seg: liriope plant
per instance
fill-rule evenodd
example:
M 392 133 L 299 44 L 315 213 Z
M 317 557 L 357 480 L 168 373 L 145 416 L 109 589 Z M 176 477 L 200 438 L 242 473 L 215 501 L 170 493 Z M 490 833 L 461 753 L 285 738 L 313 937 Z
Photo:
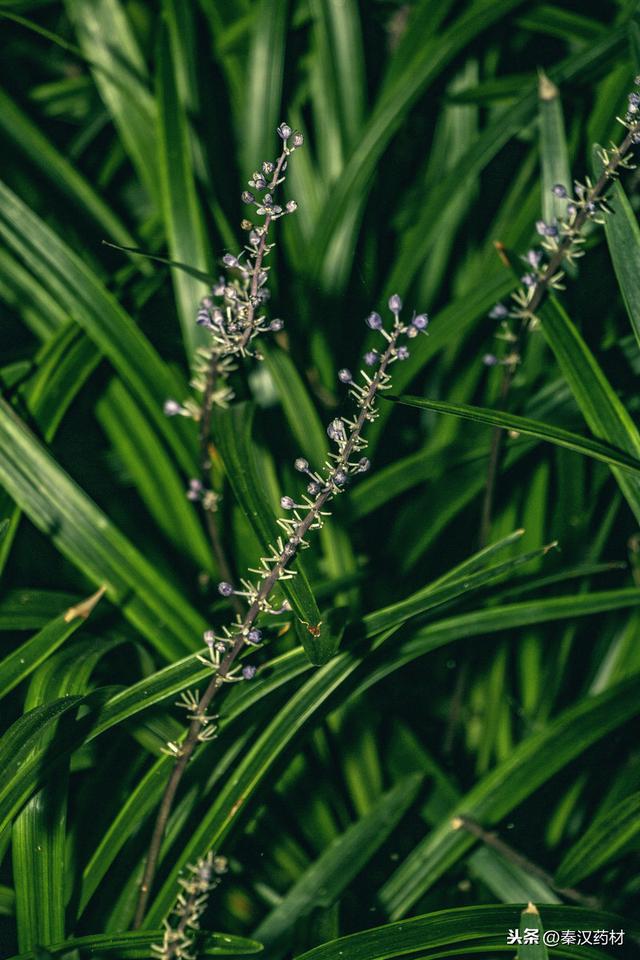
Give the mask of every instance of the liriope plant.
M 635 169 L 633 148 L 640 142 L 640 76 L 636 76 L 634 90 L 629 94 L 625 112 L 618 120 L 627 131 L 620 144 L 611 143 L 610 147 L 596 149 L 603 170 L 594 182 L 588 175 L 583 181 L 575 180 L 573 186 L 558 182 L 550 188 L 554 198 L 564 204 L 565 213 L 548 222 L 540 218 L 536 223 L 536 232 L 540 239 L 540 248 L 529 249 L 521 258 L 525 266 L 519 285 L 511 294 L 511 306 L 499 301 L 492 307 L 488 318 L 500 321 L 498 336 L 505 346 L 502 354 L 486 353 L 482 359 L 487 367 L 503 367 L 499 402 L 505 402 L 526 348 L 526 335 L 540 324 L 538 313 L 547 292 L 564 290 L 565 265 L 573 265 L 584 255 L 585 229 L 589 224 L 603 224 L 612 211 L 606 193 L 623 170 Z M 485 544 L 489 537 L 500 453 L 500 443 L 503 432 L 498 429 L 493 433 L 482 512 L 480 541 Z M 558 90 L 544 75 L 540 83 L 541 100 L 557 98 Z
M 176 759 L 157 813 L 147 857 L 133 927 L 141 926 L 151 892 L 162 841 L 180 782 L 196 748 L 216 737 L 216 714 L 209 712 L 223 685 L 254 678 L 257 667 L 241 660 L 244 653 L 264 643 L 263 630 L 255 624 L 260 616 L 284 612 L 281 604 L 274 608 L 271 595 L 278 584 L 297 575 L 290 565 L 299 553 L 310 546 L 309 535 L 322 526 L 332 500 L 346 489 L 357 476 L 370 470 L 370 462 L 366 455 L 366 425 L 376 419 L 378 396 L 390 388 L 392 364 L 408 359 L 410 352 L 405 342 L 427 332 L 428 314 L 414 312 L 409 322 L 401 320 L 402 298 L 396 293 L 388 299 L 391 322 L 387 325 L 375 310 L 366 317 L 366 325 L 381 336 L 381 348 L 368 350 L 363 360 L 370 371 L 362 369 L 356 378 L 347 367 L 340 370 L 337 379 L 346 387 L 355 407 L 353 415 L 333 417 L 326 432 L 334 447 L 324 464 L 311 465 L 304 457 L 295 458 L 294 469 L 307 478 L 305 491 L 294 497 L 283 495 L 279 503 L 284 513 L 277 521 L 283 532 L 259 560 L 237 586 L 225 579 L 218 584 L 219 595 L 235 602 L 236 620 L 219 630 L 207 630 L 203 636 L 206 653 L 198 657 L 213 673 L 205 691 L 184 691 L 178 705 L 186 711 L 189 725 L 183 738 L 169 741 L 164 752 Z M 265 221 L 257 228 L 246 219 L 242 225 L 249 233 L 245 264 L 242 255 L 225 254 L 224 265 L 240 274 L 232 280 L 221 279 L 201 304 L 196 320 L 211 332 L 212 346 L 200 350 L 198 368 L 192 384 L 202 397 L 200 403 L 190 398 L 180 404 L 171 398 L 165 405 L 165 414 L 191 417 L 200 422 L 201 451 L 208 450 L 212 406 L 226 406 L 234 396 L 227 379 L 234 368 L 234 360 L 248 355 L 261 356 L 251 344 L 260 333 L 283 328 L 282 320 L 268 320 L 265 313 L 267 270 L 263 261 L 271 246 L 267 241 L 270 222 L 297 207 L 291 200 L 283 208 L 273 202 L 273 190 L 282 183 L 288 155 L 303 143 L 303 137 L 284 122 L 277 128 L 284 145 L 278 161 L 262 163 L 262 173 L 254 173 L 249 183 L 257 191 L 268 191 L 259 199 L 247 191 L 241 196 L 245 203 L 254 205 Z M 201 500 L 206 511 L 213 509 L 212 494 L 200 481 L 191 480 L 188 497 Z M 172 930 L 179 929 L 182 938 L 187 934 L 180 901 L 178 927 L 170 926 L 163 957 L 172 958 Z M 203 469 L 208 466 L 203 453 Z

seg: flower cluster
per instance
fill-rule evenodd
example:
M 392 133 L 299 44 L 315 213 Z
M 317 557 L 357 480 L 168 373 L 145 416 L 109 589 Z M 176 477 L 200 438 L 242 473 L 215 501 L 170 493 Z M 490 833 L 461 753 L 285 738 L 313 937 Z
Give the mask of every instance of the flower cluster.
M 595 184 L 588 176 L 584 182 L 575 181 L 571 193 L 565 184 L 555 184 L 551 191 L 555 198 L 566 201 L 565 213 L 563 217 L 548 223 L 543 220 L 536 221 L 536 231 L 540 239 L 540 248 L 531 249 L 521 258 L 525 265 L 525 271 L 520 278 L 521 286 L 512 293 L 513 304 L 509 308 L 502 303 L 495 304 L 488 316 L 501 321 L 498 337 L 509 344 L 506 354 L 500 358 L 491 353 L 484 355 L 483 362 L 488 366 L 503 365 L 512 374 L 521 359 L 519 347 L 522 330 L 535 326 L 537 310 L 547 290 L 561 290 L 564 274 L 561 268 L 564 263 L 572 264 L 584 254 L 582 230 L 588 222 L 603 224 L 607 215 L 611 212 L 605 194 L 612 181 L 619 176 L 621 169 L 633 169 L 632 146 L 640 142 L 640 92 L 633 91 L 628 98 L 628 107 L 624 117 L 618 119 L 628 131 L 621 145 L 598 150 L 603 172 Z M 520 331 L 515 333 L 510 323 L 511 319 L 520 322 Z M 640 75 L 635 80 L 636 87 L 640 88 Z
M 206 908 L 210 892 L 219 884 L 222 875 L 227 872 L 227 859 L 210 852 L 204 857 L 199 859 L 196 864 L 187 866 L 187 876 L 179 879 L 181 889 L 171 915 L 164 922 L 164 935 L 162 944 L 153 944 L 150 949 L 162 960 L 196 960 L 194 935 L 199 929 L 200 919 Z
M 294 463 L 295 470 L 307 478 L 306 490 L 295 497 L 283 495 L 280 506 L 285 513 L 278 521 L 283 533 L 260 560 L 261 565 L 248 571 L 255 575 L 255 579 L 243 578 L 238 588 L 224 580 L 217 587 L 222 597 L 241 597 L 247 608 L 245 615 L 237 615 L 235 622 L 219 631 L 207 630 L 203 636 L 207 652 L 198 658 L 212 669 L 214 678 L 202 697 L 190 692 L 183 695 L 179 705 L 186 709 L 191 723 L 186 739 L 168 744 L 165 751 L 177 759 L 188 757 L 197 744 L 215 737 L 215 718 L 208 713 L 208 707 L 217 689 L 226 682 L 253 679 L 257 669 L 251 664 L 236 665 L 235 661 L 245 650 L 263 644 L 263 632 L 254 625 L 260 614 L 281 614 L 289 604 L 274 605 L 270 595 L 277 584 L 297 575 L 291 564 L 298 552 L 309 546 L 309 532 L 322 527 L 330 502 L 347 487 L 352 480 L 369 469 L 370 463 L 364 452 L 367 444 L 362 428 L 377 417 L 376 401 L 379 393 L 392 385 L 389 370 L 393 363 L 407 359 L 410 352 L 403 341 L 427 332 L 429 320 L 426 314 L 416 314 L 406 323 L 401 320 L 402 301 L 397 294 L 388 301 L 393 320 L 388 330 L 378 312 L 370 313 L 365 322 L 384 339 L 382 348 L 366 354 L 377 369 L 372 375 L 362 369 L 359 382 L 346 367 L 338 373 L 338 380 L 347 386 L 356 408 L 352 417 L 336 417 L 328 425 L 327 434 L 334 446 L 327 459 L 316 471 L 304 457 L 298 457 Z
M 262 359 L 252 342 L 262 333 L 280 331 L 284 325 L 282 319 L 267 319 L 264 308 L 269 297 L 268 282 L 269 267 L 264 262 L 275 244 L 269 242 L 269 230 L 273 221 L 296 210 L 297 204 L 291 199 L 282 206 L 275 202 L 274 194 L 284 181 L 289 156 L 303 144 L 303 136 L 283 123 L 276 129 L 282 144 L 280 153 L 275 161 L 267 160 L 262 163 L 260 171 L 254 171 L 249 181 L 253 191 L 244 191 L 241 196 L 244 203 L 254 207 L 258 222 L 242 219 L 241 227 L 248 235 L 246 244 L 238 254 L 226 253 L 222 259 L 226 271 L 200 303 L 195 322 L 210 332 L 210 344 L 197 349 L 191 383 L 199 398 L 189 397 L 181 403 L 169 398 L 164 405 L 164 415 L 186 417 L 199 422 L 201 435 L 201 476 L 190 480 L 186 494 L 188 499 L 200 503 L 208 514 L 217 511 L 219 495 L 208 489 L 207 478 L 209 462 L 206 454 L 213 406 L 226 407 L 235 395 L 229 382 L 238 358 L 249 356 Z
M 234 358 L 250 355 L 261 358 L 251 343 L 262 333 L 281 331 L 284 322 L 279 319 L 268 320 L 263 308 L 270 295 L 267 285 L 269 268 L 264 262 L 275 244 L 269 242 L 269 232 L 272 222 L 295 211 L 297 206 L 293 199 L 280 206 L 274 198 L 274 194 L 284 181 L 289 156 L 304 143 L 302 133 L 294 132 L 285 122 L 276 129 L 283 145 L 276 161 L 264 160 L 259 171 L 254 171 L 248 183 L 253 189 L 242 192 L 242 202 L 255 208 L 255 215 L 261 222 L 244 218 L 240 226 L 247 234 L 247 242 L 238 254 L 227 253 L 221 258 L 227 274 L 220 277 L 200 303 L 195 322 L 210 331 L 211 346 L 199 349 L 191 385 L 212 404 L 226 406 L 234 396 L 228 382 L 231 372 L 235 369 Z M 170 399 L 165 405 L 165 414 L 190 416 L 198 420 L 202 413 L 199 405 L 189 402 L 181 405 Z

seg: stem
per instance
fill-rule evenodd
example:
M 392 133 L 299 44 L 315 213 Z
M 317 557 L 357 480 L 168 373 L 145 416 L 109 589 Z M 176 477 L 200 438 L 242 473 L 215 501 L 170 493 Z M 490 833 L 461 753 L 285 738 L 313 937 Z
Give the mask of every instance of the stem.
M 579 234 L 589 216 L 586 207 L 582 207 L 577 213 L 572 226 L 572 231 L 564 236 L 536 283 L 527 306 L 527 316 L 524 320 L 518 333 L 514 352 L 519 354 L 521 345 L 528 321 L 534 316 L 548 290 L 550 282 L 561 266 L 573 243 L 574 237 Z M 502 446 L 503 428 L 497 427 L 493 430 L 487 470 L 487 476 L 481 516 L 480 547 L 486 546 L 490 535 L 497 477 Z M 622 142 L 614 156 L 606 166 L 595 185 L 589 192 L 589 201 L 600 199 L 613 179 L 617 169 L 631 148 L 639 125 L 634 125 Z M 515 376 L 515 364 L 506 368 L 500 391 L 500 410 L 504 407 Z
M 263 579 L 254 600 L 237 626 L 238 634 L 232 647 L 227 653 L 198 703 L 198 713 L 204 714 L 219 691 L 245 645 L 245 635 L 264 607 L 264 603 L 291 561 L 296 555 L 306 534 L 319 519 L 321 511 L 337 491 L 332 479 L 336 472 L 345 468 L 353 452 L 357 450 L 361 432 L 367 420 L 371 418 L 373 401 L 379 388 L 384 387 L 387 366 L 395 359 L 396 340 L 405 329 L 397 321 L 392 335 L 388 336 L 388 346 L 382 355 L 379 366 L 362 399 L 360 412 L 329 474 L 327 482 L 295 529 L 294 537 L 288 540 L 272 570 Z M 145 915 L 158 862 L 162 842 L 177 790 L 188 763 L 198 743 L 203 723 L 194 716 L 180 747 L 180 754 L 170 776 L 159 807 L 148 852 L 133 925 L 135 930 L 141 926 Z
M 600 905 L 599 901 L 572 888 L 562 888 L 557 885 L 552 875 L 502 840 L 496 833 L 485 830 L 482 826 L 472 819 L 463 815 L 455 817 L 452 823 L 454 829 L 464 828 L 468 832 L 496 851 L 507 860 L 519 867 L 527 873 L 538 877 L 554 890 L 565 898 L 581 904 L 592 909 L 598 909 Z

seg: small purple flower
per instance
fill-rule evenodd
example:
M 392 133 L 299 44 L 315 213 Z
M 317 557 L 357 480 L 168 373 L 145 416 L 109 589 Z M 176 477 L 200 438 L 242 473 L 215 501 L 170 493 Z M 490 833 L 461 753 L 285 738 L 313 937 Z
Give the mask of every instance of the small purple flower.
M 183 409 L 181 405 L 174 400 L 170 399 L 164 402 L 163 410 L 165 415 L 170 417 L 175 416 L 181 414 Z
M 249 191 L 242 191 L 241 198 L 244 203 L 248 204 L 252 204 L 255 200 L 255 196 Z
M 396 317 L 402 309 L 403 304 L 401 298 L 398 294 L 394 294 L 389 298 L 388 305 L 389 308 Z
M 348 384 L 353 381 L 353 377 L 351 371 L 346 368 L 342 368 L 338 374 L 338 378 L 341 383 Z
M 244 679 L 249 680 L 253 679 L 256 674 L 256 667 L 248 664 L 242 668 L 242 675 Z
M 524 257 L 525 262 L 535 269 L 539 267 L 543 256 L 542 251 L 532 249 L 527 252 Z
M 491 310 L 488 315 L 492 319 L 505 319 L 508 315 L 508 310 L 506 306 L 501 303 L 497 303 Z
M 340 418 L 337 418 L 332 420 L 327 429 L 327 435 L 333 440 L 337 442 L 346 441 L 346 434 L 344 424 Z
M 568 197 L 568 193 L 566 187 L 560 183 L 556 183 L 551 189 L 552 194 L 556 197 L 561 199 L 565 199 Z
M 278 134 L 283 141 L 286 141 L 290 137 L 292 133 L 292 129 L 287 123 L 283 122 L 278 126 L 277 131 Z
M 257 628 L 252 628 L 249 632 L 247 636 L 248 641 L 252 644 L 259 644 L 262 639 L 262 631 Z
M 371 464 L 369 459 L 366 457 L 362 457 L 358 464 L 358 468 L 359 472 L 367 472 L 370 468 Z
M 379 356 L 376 350 L 370 350 L 364 354 L 363 360 L 367 366 L 375 366 L 379 361 Z
M 347 475 L 342 469 L 337 469 L 333 477 L 334 482 L 338 485 L 342 485 L 346 483 L 348 479 Z
M 234 592 L 233 586 L 227 582 L 223 581 L 218 584 L 218 591 L 223 597 L 227 597 L 231 596 Z
M 535 286 L 536 282 L 536 278 L 534 274 L 528 273 L 521 277 L 521 281 L 523 285 L 530 288 Z
M 203 635 L 203 640 L 205 644 L 209 647 L 213 647 L 216 639 L 215 634 L 213 630 L 206 630 Z
M 414 317 L 411 324 L 419 330 L 425 330 L 429 323 L 429 318 L 427 314 L 419 314 Z
M 284 325 L 283 320 L 277 318 L 272 320 L 269 325 L 269 329 L 273 332 L 278 332 L 283 329 Z
M 566 211 L 568 216 L 570 217 L 574 216 L 577 212 L 577 208 L 575 204 L 570 202 L 567 206 Z
M 304 138 L 302 133 L 297 131 L 293 133 L 292 141 L 292 145 L 296 148 L 302 146 L 304 142 Z
M 197 314 L 196 321 L 198 325 L 210 328 L 213 326 L 209 312 L 207 309 L 200 309 Z
M 488 353 L 483 356 L 482 361 L 486 366 L 491 367 L 496 366 L 499 362 L 497 355 L 492 354 Z
M 546 236 L 546 230 L 547 226 L 544 220 L 540 219 L 536 221 L 535 228 L 538 234 L 542 236 Z
M 282 496 L 280 502 L 280 504 L 283 509 L 289 510 L 295 508 L 295 503 L 293 499 L 289 496 Z
M 550 237 L 558 237 L 558 229 L 557 224 L 553 223 L 545 225 L 545 236 Z
M 311 496 L 315 496 L 319 495 L 322 490 L 322 484 L 316 481 L 311 481 L 307 486 L 307 491 Z
M 629 94 L 628 99 L 630 107 L 633 106 L 637 107 L 640 106 L 640 96 L 637 92 L 633 92 Z
M 595 215 L 598 209 L 597 204 L 592 201 L 588 201 L 585 206 L 587 213 L 591 216 Z
M 309 465 L 308 461 L 304 458 L 300 457 L 294 461 L 294 468 L 298 471 L 303 473 L 308 471 Z
M 262 164 L 262 170 L 265 175 L 268 176 L 273 173 L 274 169 L 274 164 L 270 161 L 264 161 Z
M 237 257 L 231 254 L 225 254 L 223 257 L 223 262 L 227 267 L 232 268 L 237 266 L 238 262 Z
M 372 329 L 377 330 L 381 329 L 382 325 L 382 318 L 377 312 L 373 311 L 369 315 L 366 319 L 365 323 Z
M 297 204 L 295 200 L 290 200 L 285 204 L 285 208 L 288 213 L 294 213 L 297 209 Z
M 397 358 L 400 360 L 405 360 L 409 358 L 410 354 L 409 349 L 404 345 L 402 345 L 397 348 Z

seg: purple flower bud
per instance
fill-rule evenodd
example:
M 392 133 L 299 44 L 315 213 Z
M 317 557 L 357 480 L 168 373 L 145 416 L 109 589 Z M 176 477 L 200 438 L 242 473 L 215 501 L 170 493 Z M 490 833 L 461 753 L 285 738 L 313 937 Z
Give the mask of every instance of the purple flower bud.
M 307 492 L 312 496 L 317 496 L 322 490 L 322 484 L 315 481 L 313 481 L 308 484 L 307 488 Z
M 293 499 L 289 496 L 282 496 L 280 502 L 280 504 L 283 509 L 289 510 L 295 508 L 295 503 Z
M 174 400 L 170 399 L 164 403 L 163 410 L 165 415 L 170 417 L 175 416 L 181 413 L 183 409 L 181 405 Z
M 402 300 L 398 294 L 394 294 L 389 298 L 388 305 L 389 309 L 397 316 L 402 309 Z
M 228 597 L 234 593 L 233 587 L 230 583 L 223 581 L 218 584 L 218 592 L 224 597 Z
M 493 354 L 485 354 L 482 359 L 482 361 L 486 366 L 491 367 L 497 365 L 499 361 L 497 357 Z
M 273 319 L 269 325 L 269 329 L 274 332 L 277 332 L 283 329 L 284 325 L 283 320 L 279 319 Z
M 290 200 L 286 203 L 285 208 L 288 213 L 292 213 L 296 211 L 297 209 L 297 204 L 295 200 Z
M 238 262 L 237 258 L 231 254 L 225 254 L 223 258 L 223 263 L 228 267 L 232 268 L 237 266 Z
M 570 202 L 567 206 L 566 211 L 568 216 L 570 217 L 574 216 L 577 212 L 577 208 L 575 204 Z
M 242 191 L 241 198 L 244 203 L 248 204 L 252 204 L 255 200 L 254 195 L 249 191 Z
M 372 329 L 377 330 L 382 327 L 382 318 L 377 312 L 373 311 L 369 315 L 366 319 L 367 325 Z
M 362 457 L 358 464 L 358 468 L 360 472 L 367 472 L 370 468 L 371 464 L 369 459 L 365 457 Z
M 587 213 L 592 216 L 596 213 L 598 208 L 596 203 L 592 201 L 588 201 L 585 206 Z
M 541 219 L 536 221 L 535 227 L 538 234 L 542 236 L 546 235 L 546 226 L 545 221 Z
M 497 303 L 491 310 L 488 315 L 492 319 L 502 319 L 508 316 L 508 310 L 503 303 Z
M 397 348 L 397 358 L 400 360 L 405 360 L 409 358 L 410 354 L 409 349 L 404 345 L 402 345 Z
M 553 224 L 547 224 L 545 227 L 545 236 L 552 237 L 558 237 L 558 228 L 556 224 Z
M 286 141 L 290 137 L 292 133 L 292 129 L 287 123 L 283 122 L 278 126 L 277 131 L 278 134 L 283 141 Z
M 347 384 L 353 382 L 353 377 L 351 371 L 346 368 L 342 368 L 338 374 L 338 378 L 341 383 Z
M 307 460 L 301 457 L 294 460 L 294 467 L 297 471 L 302 472 L 306 472 L 309 468 L 309 464 Z
M 631 108 L 632 105 L 638 107 L 640 104 L 640 96 L 637 92 L 633 92 L 629 94 L 628 99 Z
M 298 147 L 302 146 L 304 142 L 304 138 L 302 133 L 295 131 L 292 138 L 292 143 L 293 147 Z
M 413 318 L 412 322 L 413 326 L 420 330 L 425 330 L 429 323 L 429 318 L 427 314 L 418 314 Z
M 521 281 L 525 287 L 534 287 L 536 283 L 536 278 L 532 273 L 527 273 L 521 277 Z
M 366 365 L 371 366 L 375 366 L 379 361 L 379 356 L 376 350 L 372 350 L 365 353 L 363 358 Z
M 334 482 L 338 485 L 342 485 L 346 483 L 348 479 L 347 475 L 342 469 L 337 469 L 333 477 Z
M 248 641 L 253 644 L 259 644 L 262 639 L 262 631 L 257 628 L 252 628 L 249 632 L 247 636 Z
M 208 630 L 204 632 L 203 637 L 204 642 L 207 646 L 212 647 L 215 642 L 215 634 L 213 630 Z
M 254 678 L 256 673 L 256 667 L 252 665 L 245 665 L 242 669 L 242 675 L 245 680 L 250 680 Z
M 567 190 L 564 185 L 558 183 L 553 186 L 551 191 L 554 196 L 561 199 L 565 199 L 569 196 Z
M 201 326 L 210 327 L 212 326 L 211 319 L 208 309 L 199 309 L 196 319 L 196 323 Z
M 262 164 L 262 169 L 263 173 L 267 176 L 274 172 L 274 164 L 270 161 L 264 161 Z
M 346 434 L 343 421 L 339 418 L 333 419 L 327 428 L 327 434 L 333 441 L 340 442 L 346 440 Z
M 527 263 L 535 269 L 539 267 L 543 256 L 542 251 L 536 250 L 529 250 L 524 257 L 525 262 Z

